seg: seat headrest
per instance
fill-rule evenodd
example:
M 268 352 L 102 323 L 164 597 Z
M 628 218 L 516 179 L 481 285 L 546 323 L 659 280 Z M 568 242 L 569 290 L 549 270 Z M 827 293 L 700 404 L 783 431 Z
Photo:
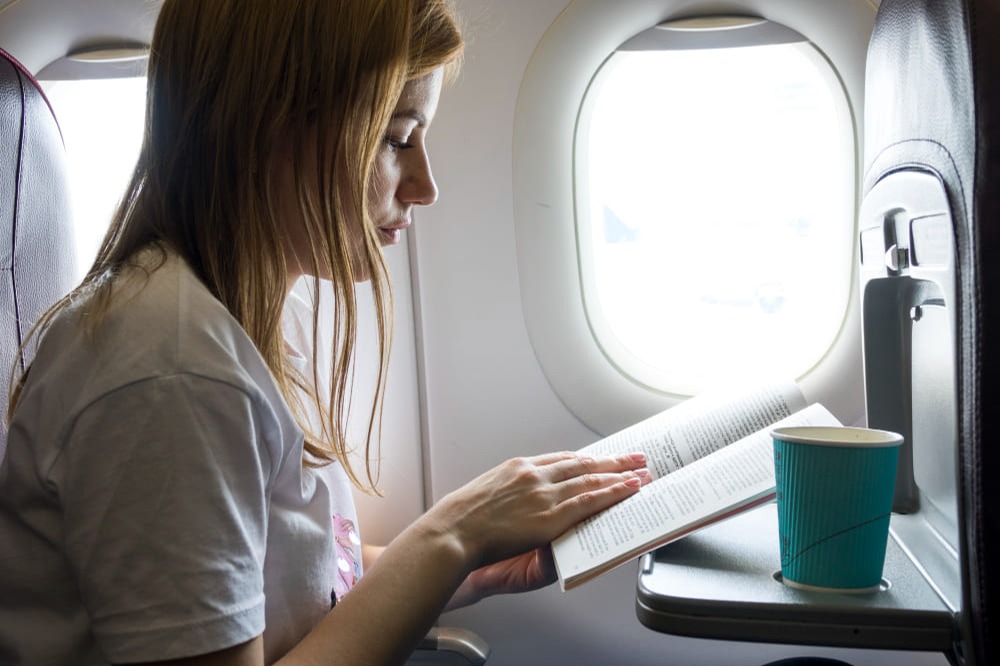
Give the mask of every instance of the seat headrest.
M 926 161 L 930 167 L 939 164 L 951 170 L 960 181 L 971 185 L 975 152 L 975 112 L 972 71 L 972 54 L 966 12 L 969 3 L 965 0 L 884 0 L 880 6 L 869 47 L 866 68 L 865 136 L 866 192 L 883 174 L 898 168 L 901 163 Z M 972 202 L 962 201 L 966 209 Z
M 19 354 L 22 343 L 41 314 L 69 291 L 75 278 L 75 253 L 65 154 L 61 133 L 51 106 L 34 77 L 11 55 L 0 49 L 0 275 L 0 415 L 5 414 L 11 371 L 19 372 L 29 360 Z M 6 419 L 0 433 L 0 457 L 6 448 Z M 30 357 L 34 350 L 28 349 L 25 356 Z

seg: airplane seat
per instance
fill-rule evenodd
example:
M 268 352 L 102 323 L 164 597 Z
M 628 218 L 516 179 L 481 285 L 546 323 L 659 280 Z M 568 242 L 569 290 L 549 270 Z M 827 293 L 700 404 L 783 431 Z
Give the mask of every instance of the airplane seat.
M 0 408 L 5 416 L 12 372 L 19 373 L 34 351 L 20 348 L 36 320 L 47 308 L 71 289 L 75 276 L 73 232 L 63 141 L 55 115 L 34 76 L 10 54 L 0 49 L 0 223 L 4 227 L 0 245 L 0 259 L 3 274 L 0 296 Z M 0 421 L 0 460 L 6 451 L 6 418 Z
M 76 275 L 74 240 L 63 139 L 56 117 L 35 77 L 9 53 L 0 48 L 0 218 L 4 227 L 0 244 L 3 278 L 0 295 L 0 409 L 5 415 L 12 371 L 19 373 L 33 354 L 33 347 L 22 350 L 22 344 L 40 315 L 73 287 Z M 489 645 L 477 635 L 462 628 L 436 627 L 424 637 L 408 664 L 451 664 L 474 665 L 485 663 L 490 653 Z M 0 422 L 0 461 L 5 454 L 7 431 L 5 417 Z
M 865 167 L 859 223 L 866 397 L 869 427 L 899 431 L 905 438 L 896 485 L 894 535 L 954 614 L 952 661 L 959 664 L 997 664 L 1000 623 L 1000 503 L 1000 442 L 993 443 L 990 418 L 993 402 L 1000 397 L 1000 349 L 989 340 L 1000 341 L 1000 262 L 991 255 L 1000 252 L 1000 44 L 1000 6 L 993 0 L 882 0 L 868 50 L 864 127 Z

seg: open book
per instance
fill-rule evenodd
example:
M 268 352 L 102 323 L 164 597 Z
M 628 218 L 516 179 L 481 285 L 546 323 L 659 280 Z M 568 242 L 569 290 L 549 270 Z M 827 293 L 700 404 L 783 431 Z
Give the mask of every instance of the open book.
M 806 425 L 841 425 L 823 405 L 809 404 L 793 382 L 747 389 L 703 393 L 580 450 L 588 453 L 645 452 L 653 479 L 633 496 L 577 525 L 551 543 L 562 590 L 567 590 L 647 552 L 711 524 L 770 501 L 775 495 L 773 444 L 768 432 L 775 426 Z

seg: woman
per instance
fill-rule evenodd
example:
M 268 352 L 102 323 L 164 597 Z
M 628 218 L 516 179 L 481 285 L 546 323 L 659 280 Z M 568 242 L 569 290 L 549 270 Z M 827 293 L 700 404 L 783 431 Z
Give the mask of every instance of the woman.
M 99 254 L 83 283 L 42 318 L 38 355 L 12 395 L 8 453 L 0 473 L 0 532 L 7 541 L 0 559 L 0 662 L 67 663 L 189 660 L 198 663 L 383 663 L 403 661 L 441 611 L 496 593 L 530 590 L 554 581 L 546 544 L 569 526 L 635 492 L 647 477 L 642 456 L 587 459 L 564 453 L 508 461 L 443 499 L 384 549 L 359 544 L 351 487 L 373 487 L 374 470 L 359 474 L 349 465 L 345 426 L 356 332 L 355 281 L 370 280 L 376 305 L 381 356 L 365 451 L 377 438 L 390 334 L 391 295 L 380 246 L 397 242 L 415 206 L 432 204 L 437 195 L 424 145 L 445 74 L 458 63 L 463 42 L 446 0 L 166 0 L 159 15 L 150 56 L 146 135 L 136 171 Z M 292 287 L 302 275 L 332 281 L 336 331 L 330 388 L 313 357 L 317 328 L 297 319 Z

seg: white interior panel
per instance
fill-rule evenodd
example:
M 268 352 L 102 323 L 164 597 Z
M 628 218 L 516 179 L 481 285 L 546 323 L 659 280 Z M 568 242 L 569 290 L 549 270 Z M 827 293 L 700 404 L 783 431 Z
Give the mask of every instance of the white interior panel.
M 498 462 L 512 456 L 587 445 L 599 436 L 565 407 L 540 366 L 525 324 L 522 297 L 527 296 L 518 270 L 518 231 L 515 226 L 513 137 L 517 99 L 527 65 L 544 34 L 570 3 L 565 0 L 460 0 L 456 3 L 465 21 L 468 49 L 461 78 L 443 92 L 438 114 L 428 140 L 440 194 L 439 202 L 421 213 L 411 233 L 424 399 L 423 425 L 430 498 L 437 499 Z M 634 614 L 636 567 L 633 562 L 566 594 L 555 586 L 529 594 L 491 598 L 471 608 L 445 614 L 442 624 L 466 626 L 482 635 L 493 647 L 492 664 L 759 664 L 792 655 L 820 655 L 863 664 L 944 664 L 941 656 L 915 653 L 875 652 L 722 642 L 657 634 L 641 625 Z M 644 2 L 604 2 L 611 13 L 629 12 Z M 563 261 L 540 252 L 533 262 Z M 863 33 L 856 41 L 863 46 L 868 36 Z M 716 4 L 745 7 L 745 3 Z
M 366 542 L 374 544 L 386 544 L 424 511 L 424 496 L 420 409 L 417 375 L 417 360 L 414 331 L 414 318 L 407 239 L 404 235 L 401 245 L 385 249 L 393 284 L 395 329 L 386 390 L 382 427 L 379 489 L 384 496 L 355 492 L 362 533 Z M 355 385 L 357 395 L 352 410 L 351 431 L 357 444 L 361 442 L 369 412 L 368 402 L 373 394 L 375 381 L 372 372 L 363 372 L 375 368 L 377 362 L 376 335 L 370 289 L 364 284 L 357 288 L 360 319 L 359 325 Z M 358 456 L 354 469 L 363 475 L 363 463 Z
M 161 0 L 0 0 L 0 47 L 12 54 L 35 74 L 52 62 L 72 52 L 90 47 L 120 44 L 149 43 Z
M 511 202 L 512 126 L 517 91 L 526 63 L 542 33 L 565 4 L 565 0 L 494 2 L 466 0 L 457 4 L 466 23 L 469 47 L 461 77 L 443 92 L 436 119 L 428 135 L 429 151 L 440 191 L 439 203 L 420 212 L 410 236 L 415 245 L 424 361 L 426 429 L 433 498 L 438 498 L 491 466 L 515 455 L 578 447 L 594 435 L 566 410 L 551 390 L 538 365 L 525 328 L 521 307 Z

